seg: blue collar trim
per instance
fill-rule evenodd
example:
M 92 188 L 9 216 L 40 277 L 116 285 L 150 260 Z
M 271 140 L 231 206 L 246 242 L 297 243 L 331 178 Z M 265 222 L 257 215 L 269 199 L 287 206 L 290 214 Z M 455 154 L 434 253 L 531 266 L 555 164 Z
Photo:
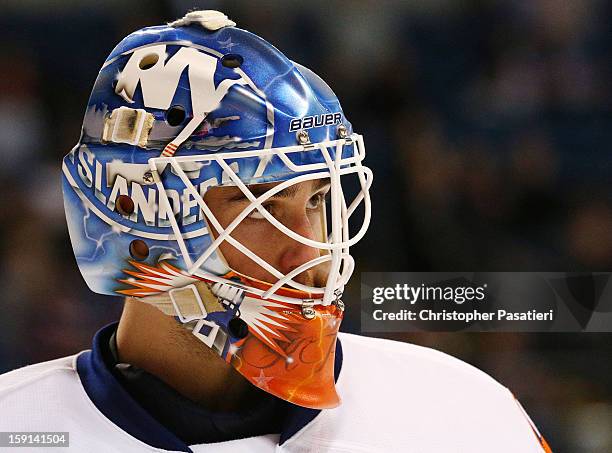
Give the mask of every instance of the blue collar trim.
M 110 337 L 117 327 L 118 323 L 114 322 L 100 329 L 94 336 L 92 350 L 81 353 L 77 359 L 77 370 L 84 389 L 95 406 L 110 420 L 128 434 L 153 447 L 169 450 L 191 452 L 189 446 L 158 422 L 136 402 L 124 388 L 110 370 L 107 364 L 111 362 L 109 344 Z M 288 403 L 289 407 L 287 417 L 280 435 L 279 445 L 281 445 L 312 421 L 322 411 L 306 408 Z M 334 371 L 336 382 L 341 370 L 343 357 L 341 344 L 339 338 L 336 343 Z
M 191 452 L 188 446 L 158 422 L 135 401 L 123 387 L 107 366 L 108 358 L 105 360 L 104 356 L 110 353 L 109 344 L 110 337 L 117 327 L 118 323 L 116 322 L 106 326 L 98 331 L 94 337 L 92 350 L 80 354 L 77 359 L 77 370 L 84 389 L 95 406 L 110 420 L 128 434 L 153 447 L 169 450 Z

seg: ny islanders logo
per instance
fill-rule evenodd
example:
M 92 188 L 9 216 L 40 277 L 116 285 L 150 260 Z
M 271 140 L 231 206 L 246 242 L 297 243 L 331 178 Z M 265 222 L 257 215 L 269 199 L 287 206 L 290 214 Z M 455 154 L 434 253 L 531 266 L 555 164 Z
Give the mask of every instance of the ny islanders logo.
M 210 132 L 221 125 L 240 121 L 237 115 L 211 119 L 206 117 L 218 108 L 232 87 L 237 86 L 262 94 L 239 68 L 224 66 L 218 52 L 175 45 L 157 44 L 139 48 L 103 68 L 115 78 L 106 77 L 106 90 L 98 90 L 106 94 L 98 100 L 94 89 L 84 124 L 90 139 L 81 141 L 65 158 L 63 167 L 64 177 L 86 207 L 112 228 L 145 238 L 164 240 L 172 237 L 171 224 L 167 210 L 159 208 L 162 202 L 148 162 L 153 157 L 172 157 L 180 145 L 195 135 L 204 136 L 208 134 L 217 146 L 238 147 L 239 137 L 228 136 L 214 137 Z M 170 165 L 159 169 L 171 211 L 187 237 L 197 237 L 207 233 L 202 213 L 194 197 Z M 201 197 L 210 186 L 222 183 L 227 177 L 219 166 L 208 161 L 181 163 L 181 167 Z M 117 198 L 122 195 L 130 197 L 133 202 L 133 211 L 128 213 L 117 209 Z M 169 114 L 178 108 L 183 117 L 179 124 L 170 124 Z M 238 171 L 237 164 L 231 165 L 232 171 Z M 112 92 L 108 97 L 108 85 L 112 85 Z M 260 145 L 249 143 L 244 146 Z
M 166 45 L 158 45 L 135 50 L 118 78 L 115 91 L 129 103 L 133 103 L 136 89 L 140 84 L 144 106 L 154 109 L 169 110 L 182 73 L 188 67 L 188 73 L 193 117 L 176 138 L 164 148 L 163 156 L 172 156 L 180 144 L 188 138 L 202 122 L 208 113 L 216 109 L 232 85 L 239 84 L 244 85 L 248 82 L 242 78 L 236 79 L 224 79 L 215 87 L 215 75 L 217 68 L 218 58 L 189 47 L 182 47 L 166 62 Z

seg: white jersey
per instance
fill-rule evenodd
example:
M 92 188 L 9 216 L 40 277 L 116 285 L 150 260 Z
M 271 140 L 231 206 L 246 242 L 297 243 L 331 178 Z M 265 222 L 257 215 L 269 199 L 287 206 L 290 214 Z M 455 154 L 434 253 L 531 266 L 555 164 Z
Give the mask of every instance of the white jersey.
M 91 369 L 83 371 L 82 366 L 77 366 L 91 351 L 19 369 L 0 376 L 0 431 L 54 431 L 69 432 L 70 447 L 62 450 L 90 453 L 172 451 L 192 451 L 196 453 L 250 452 L 303 453 L 309 452 L 430 453 L 541 453 L 550 450 L 509 390 L 481 371 L 457 359 L 435 350 L 404 343 L 340 333 L 342 364 L 336 386 L 343 402 L 338 408 L 320 411 L 288 434 L 260 436 L 219 443 L 191 445 L 184 449 L 160 448 L 158 443 L 146 439 L 164 437 L 163 427 L 139 428 L 127 433 L 125 426 L 130 420 L 147 418 L 147 414 L 130 406 L 128 394 L 116 389 L 116 383 L 102 381 L 89 382 Z

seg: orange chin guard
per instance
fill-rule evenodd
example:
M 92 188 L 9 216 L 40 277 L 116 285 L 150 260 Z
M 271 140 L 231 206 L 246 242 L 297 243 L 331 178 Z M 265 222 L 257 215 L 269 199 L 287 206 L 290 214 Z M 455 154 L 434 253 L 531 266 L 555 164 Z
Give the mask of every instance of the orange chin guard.
M 300 406 L 318 409 L 337 407 L 341 402 L 335 388 L 334 369 L 337 333 L 343 316 L 343 311 L 335 305 L 313 305 L 310 309 L 308 319 L 304 316 L 302 306 L 274 301 L 268 306 L 264 300 L 257 300 L 258 304 L 263 304 L 269 312 L 268 317 L 272 322 L 261 321 L 259 330 L 250 326 L 249 335 L 240 342 L 235 344 L 234 353 L 226 357 L 227 361 L 248 380 L 256 386 L 280 398 Z M 249 303 L 255 300 L 247 296 L 241 305 L 243 313 L 247 312 Z M 279 318 L 284 318 L 283 326 L 280 326 Z

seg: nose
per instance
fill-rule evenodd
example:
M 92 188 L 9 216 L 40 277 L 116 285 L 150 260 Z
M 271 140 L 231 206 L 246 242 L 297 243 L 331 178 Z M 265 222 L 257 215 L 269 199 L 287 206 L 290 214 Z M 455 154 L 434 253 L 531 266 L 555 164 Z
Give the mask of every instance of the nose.
M 318 249 L 308 246 L 283 234 L 286 242 L 282 248 L 282 252 L 280 256 L 279 270 L 285 274 L 290 272 L 305 263 L 319 257 L 321 252 Z M 291 230 L 308 239 L 316 240 L 313 228 L 307 215 L 303 213 L 295 218 L 294 218 L 291 225 L 287 225 Z M 313 285 L 314 267 L 296 276 L 294 280 L 302 284 Z

